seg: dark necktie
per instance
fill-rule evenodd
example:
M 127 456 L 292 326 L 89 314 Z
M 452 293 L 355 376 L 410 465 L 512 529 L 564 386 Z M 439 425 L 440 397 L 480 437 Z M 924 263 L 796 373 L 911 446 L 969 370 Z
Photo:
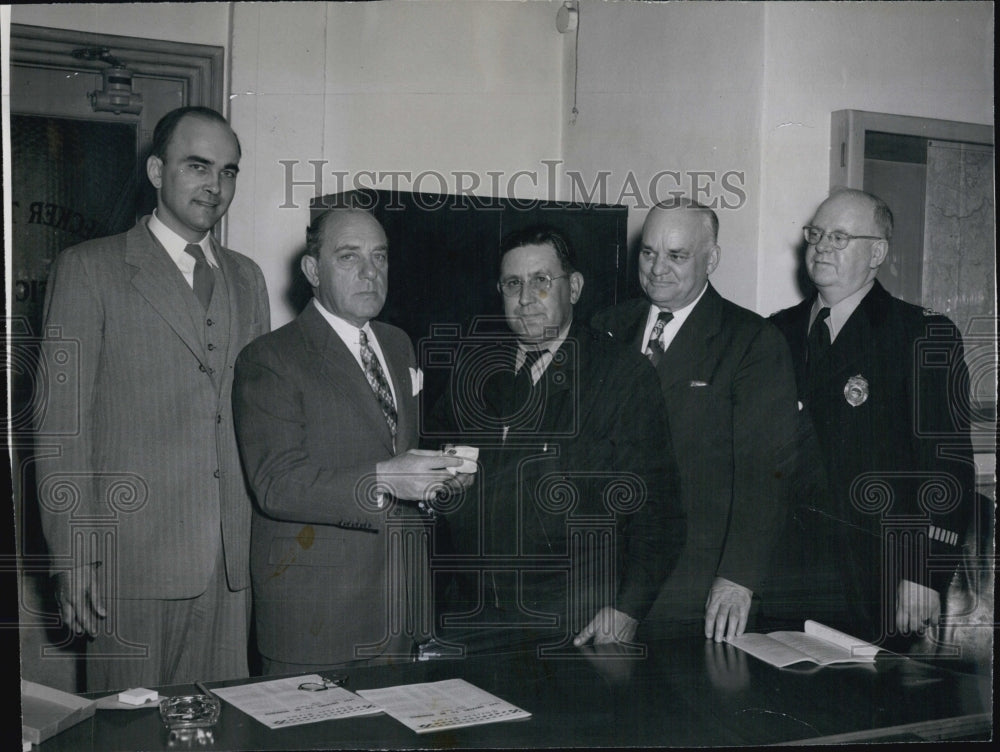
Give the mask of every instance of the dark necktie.
M 547 350 L 526 350 L 524 360 L 518 374 L 520 376 L 526 377 L 529 385 L 533 385 L 532 369 L 534 365 Z
M 193 276 L 193 291 L 207 312 L 211 301 L 214 285 L 214 275 L 208 263 L 201 247 L 197 244 L 188 244 L 183 251 L 195 259 L 195 266 Z
M 817 366 L 822 360 L 831 344 L 830 333 L 826 320 L 830 314 L 830 308 L 824 306 L 818 313 L 809 331 L 807 339 L 808 352 L 807 361 L 810 368 Z
M 376 397 L 384 415 L 386 422 L 393 437 L 395 440 L 397 428 L 397 414 L 390 387 L 377 357 L 368 342 L 367 336 L 364 331 L 359 331 L 360 349 L 365 376 Z
M 661 342 L 660 338 L 665 327 L 673 318 L 672 312 L 661 311 L 658 316 L 650 335 L 647 345 L 649 351 L 648 358 L 654 366 L 657 366 L 661 358 L 665 351 Z

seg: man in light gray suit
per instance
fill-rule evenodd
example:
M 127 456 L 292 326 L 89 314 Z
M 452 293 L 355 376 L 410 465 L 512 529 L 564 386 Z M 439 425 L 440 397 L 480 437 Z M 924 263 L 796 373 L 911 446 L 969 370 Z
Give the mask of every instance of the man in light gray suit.
M 226 212 L 234 195 L 241 147 L 224 117 L 208 108 L 192 107 L 171 111 L 157 124 L 145 170 L 157 194 L 157 209 L 126 233 L 85 243 L 59 253 L 48 281 L 40 377 L 48 381 L 35 415 L 40 510 L 61 615 L 67 628 L 87 635 L 87 689 L 93 691 L 247 676 L 248 669 L 250 501 L 241 470 L 231 416 L 233 365 L 242 346 L 269 330 L 268 298 L 262 273 L 253 261 L 218 244 L 209 233 Z
M 307 230 L 307 247 L 300 266 L 315 295 L 297 319 L 247 346 L 236 362 L 234 413 L 240 449 L 255 497 L 251 559 L 257 638 L 264 674 L 313 672 L 330 666 L 410 659 L 415 644 L 429 635 L 431 614 L 427 553 L 430 520 L 417 508 L 441 491 L 458 491 L 471 484 L 472 474 L 448 473 L 463 461 L 437 451 L 417 450 L 417 397 L 421 383 L 411 342 L 402 330 L 373 320 L 385 305 L 389 256 L 386 235 L 374 217 L 359 209 L 343 208 L 324 211 Z

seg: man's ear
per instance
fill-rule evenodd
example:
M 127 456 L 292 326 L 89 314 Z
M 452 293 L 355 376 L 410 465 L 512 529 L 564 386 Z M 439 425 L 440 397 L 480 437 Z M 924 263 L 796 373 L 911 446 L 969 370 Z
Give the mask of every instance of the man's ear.
M 883 263 L 887 256 L 888 250 L 888 241 L 884 240 L 878 240 L 873 242 L 872 247 L 872 255 L 869 268 L 876 269 Z
M 569 278 L 571 293 L 571 303 L 575 304 L 578 300 L 582 292 L 584 285 L 584 276 L 579 272 L 573 272 Z
M 162 176 L 163 162 L 159 157 L 152 155 L 147 158 L 146 167 L 147 177 L 152 185 L 158 190 L 162 187 Z
M 309 284 L 314 288 L 319 287 L 318 268 L 318 262 L 316 258 L 306 252 L 303 256 L 300 262 L 300 267 Z
M 717 267 L 720 259 L 721 249 L 718 244 L 714 244 L 710 252 L 708 262 L 706 273 L 708 275 L 712 274 Z

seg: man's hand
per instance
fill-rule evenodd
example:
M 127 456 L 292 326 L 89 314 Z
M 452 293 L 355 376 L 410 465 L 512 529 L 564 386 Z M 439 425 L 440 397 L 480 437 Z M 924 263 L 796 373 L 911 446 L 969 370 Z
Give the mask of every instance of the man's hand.
M 592 640 L 595 645 L 619 642 L 624 643 L 631 642 L 635 634 L 638 624 L 637 620 L 625 613 L 606 606 L 601 609 L 590 622 L 574 639 L 574 646 L 579 647 L 584 645 Z
M 98 562 L 77 567 L 67 572 L 60 572 L 53 577 L 56 599 L 64 625 L 78 635 L 85 633 L 91 636 L 96 635 L 101 621 L 105 618 L 107 613 L 97 571 L 100 566 Z
M 895 615 L 896 628 L 903 633 L 914 633 L 921 634 L 930 626 L 938 625 L 941 611 L 940 596 L 936 590 L 923 586 L 905 579 L 901 579 L 897 587 L 897 601 Z
M 472 485 L 475 477 L 475 473 L 449 473 L 447 467 L 460 467 L 465 460 L 457 456 L 448 456 L 439 451 L 414 449 L 377 464 L 376 468 L 379 484 L 387 487 L 395 497 L 406 500 L 423 501 L 433 501 L 439 492 L 458 493 Z
M 705 629 L 705 637 L 720 642 L 743 634 L 747 623 L 752 596 L 752 591 L 738 584 L 721 577 L 716 577 L 712 585 L 706 604 Z

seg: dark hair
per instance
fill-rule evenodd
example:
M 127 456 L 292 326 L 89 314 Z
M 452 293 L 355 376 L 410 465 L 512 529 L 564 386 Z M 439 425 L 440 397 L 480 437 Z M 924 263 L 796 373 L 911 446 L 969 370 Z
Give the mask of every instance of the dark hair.
M 548 245 L 552 247 L 560 263 L 562 270 L 565 274 L 573 274 L 576 270 L 576 261 L 575 254 L 566 237 L 557 229 L 548 225 L 534 225 L 509 233 L 501 240 L 499 257 L 501 261 L 506 253 L 517 248 L 529 245 Z
M 849 188 L 838 188 L 831 192 L 829 198 L 844 195 L 867 201 L 872 208 L 874 221 L 879 231 L 887 240 L 891 239 L 894 222 L 892 213 L 886 202 L 877 196 L 862 190 Z
M 325 210 L 314 217 L 306 230 L 306 245 L 305 254 L 319 259 L 324 240 L 324 233 L 326 225 L 334 216 L 348 212 L 358 212 L 374 217 L 371 212 L 355 207 L 338 207 Z
M 714 210 L 691 199 L 686 197 L 677 197 L 675 196 L 657 204 L 652 208 L 666 210 L 683 209 L 694 210 L 703 213 L 712 235 L 713 242 L 717 243 L 718 239 L 719 223 L 718 217 Z
M 168 145 L 176 129 L 184 117 L 189 116 L 223 124 L 232 131 L 237 145 L 238 154 L 242 156 L 240 141 L 226 119 L 214 109 L 198 106 L 189 106 L 175 109 L 169 112 L 158 121 L 154 129 L 150 155 L 165 161 Z

